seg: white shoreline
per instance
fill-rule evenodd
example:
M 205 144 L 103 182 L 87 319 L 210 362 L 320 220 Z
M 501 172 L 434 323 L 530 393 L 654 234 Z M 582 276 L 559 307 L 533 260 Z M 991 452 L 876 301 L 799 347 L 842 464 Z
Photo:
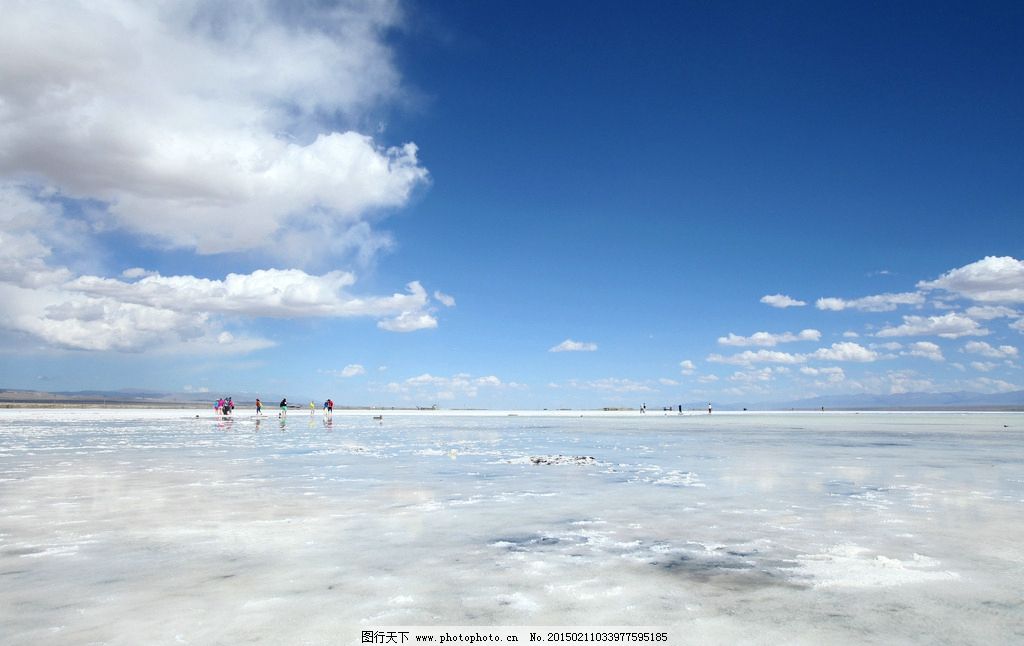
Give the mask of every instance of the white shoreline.
M 362 409 L 335 409 L 333 418 L 372 417 L 472 417 L 487 418 L 506 417 L 632 419 L 681 418 L 711 419 L 723 417 L 773 417 L 794 416 L 798 417 L 889 416 L 922 415 L 1024 416 L 1024 412 L 1016 411 L 936 410 L 827 410 L 714 411 L 711 415 L 704 411 L 650 411 L 643 413 L 636 411 L 572 410 L 476 410 L 442 409 L 430 410 L 366 408 Z M 13 407 L 0 409 L 0 419 L 49 417 L 54 418 L 119 418 L 173 419 L 192 418 L 222 420 L 278 419 L 278 407 L 264 407 L 262 415 L 257 417 L 254 408 L 237 408 L 232 416 L 225 417 L 215 414 L 212 407 L 177 408 L 115 407 Z M 311 416 L 306 408 L 289 408 L 288 419 L 307 419 Z M 319 418 L 325 417 L 319 406 L 312 417 Z

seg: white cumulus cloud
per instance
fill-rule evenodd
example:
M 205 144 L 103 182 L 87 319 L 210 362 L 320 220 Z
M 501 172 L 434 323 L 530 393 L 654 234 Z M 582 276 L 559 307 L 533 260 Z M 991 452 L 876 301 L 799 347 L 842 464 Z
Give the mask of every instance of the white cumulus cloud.
M 944 338 L 957 338 L 965 336 L 984 336 L 989 334 L 989 330 L 983 328 L 973 319 L 955 312 L 951 312 L 940 316 L 903 316 L 903 324 L 895 327 L 886 327 L 876 333 L 877 337 L 928 336 L 932 335 Z
M 407 401 L 426 400 L 437 400 L 450 401 L 461 397 L 476 398 L 483 389 L 518 389 L 523 387 L 513 382 L 506 383 L 494 375 L 475 377 L 466 373 L 460 373 L 450 376 L 442 376 L 425 373 L 400 382 L 398 381 L 387 384 L 386 389 L 389 393 L 403 395 Z
M 243 330 L 229 331 L 224 327 L 260 317 L 291 318 L 322 317 L 346 318 L 359 317 L 377 318 L 382 328 L 401 332 L 436 326 L 426 291 L 416 280 L 408 284 L 406 292 L 383 296 L 352 295 L 348 290 L 355 282 L 354 274 L 338 270 L 317 276 L 297 269 L 268 269 L 214 279 L 185 275 L 165 276 L 135 266 L 121 273 L 124 280 L 85 274 L 77 277 L 65 266 L 51 263 L 53 244 L 65 250 L 74 247 L 56 235 L 31 231 L 32 222 L 59 229 L 65 221 L 56 205 L 30 201 L 24 189 L 0 191 L 0 221 L 4 226 L 0 248 L 0 298 L 5 305 L 0 312 L 0 327 L 29 335 L 48 345 L 69 349 L 130 352 L 175 350 L 202 354 L 211 345 L 243 352 L 272 346 L 272 342 L 247 334 Z
M 746 351 L 730 356 L 724 356 L 717 354 L 708 355 L 708 362 L 748 366 L 756 363 L 803 364 L 810 360 L 850 361 L 855 362 L 870 362 L 875 361 L 880 357 L 876 351 L 866 348 L 854 342 L 842 342 L 833 344 L 827 348 L 822 348 L 810 353 L 787 353 L 779 351 L 769 350 Z
M 988 256 L 978 261 L 949 271 L 933 281 L 922 281 L 917 284 L 918 288 L 924 290 L 940 289 L 971 300 L 982 302 L 1007 303 L 1024 303 L 1024 261 L 1009 257 Z
M 164 276 L 141 267 L 129 267 L 115 280 L 81 268 L 102 265 L 87 258 L 96 233 L 118 229 L 142 236 L 150 248 L 172 247 L 200 253 L 257 251 L 299 265 L 321 257 L 351 254 L 364 262 L 391 243 L 388 235 L 373 228 L 389 209 L 400 207 L 429 179 L 412 142 L 390 147 L 357 130 L 368 115 L 404 97 L 386 34 L 403 20 L 397 4 L 389 0 L 291 5 L 260 0 L 244 3 L 140 3 L 123 0 L 89 3 L 67 2 L 6 4 L 0 24 L 0 299 L 0 326 L 55 347 L 103 351 L 200 351 L 211 348 L 245 351 L 273 344 L 246 332 L 245 321 L 252 318 L 369 317 L 382 329 L 401 332 L 437 327 L 425 290 L 414 280 L 405 292 L 386 296 L 350 294 L 355 275 L 342 270 L 315 275 L 298 269 L 265 269 L 215 278 Z M 446 305 L 454 301 L 437 291 L 436 300 Z
M 436 318 L 426 312 L 406 311 L 394 317 L 378 321 L 377 327 L 387 331 L 404 333 L 427 329 L 432 329 L 436 328 L 438 324 Z
M 351 129 L 335 129 L 326 124 L 357 124 L 375 107 L 400 99 L 403 92 L 385 36 L 402 18 L 395 2 L 352 1 L 337 5 L 304 3 L 301 12 L 273 2 L 227 3 L 142 3 L 114 0 L 102 3 L 12 3 L 5 6 L 0 31 L 0 180 L 33 180 L 53 188 L 64 198 L 88 201 L 100 226 L 122 228 L 168 246 L 213 253 L 260 249 L 302 262 L 312 255 L 354 252 L 367 256 L 391 243 L 386 235 L 374 233 L 370 225 L 384 209 L 404 206 L 414 189 L 429 181 L 412 142 L 389 147 Z
M 135 282 L 85 275 L 65 284 L 65 290 L 86 295 L 174 311 L 226 314 L 254 317 L 292 318 L 301 317 L 379 317 L 378 327 L 387 331 L 406 332 L 437 327 L 437 320 L 426 310 L 429 300 L 425 290 L 416 280 L 407 285 L 407 292 L 384 296 L 361 297 L 348 294 L 345 290 L 356 282 L 355 276 L 348 272 L 336 271 L 321 275 L 311 275 L 299 269 L 280 270 L 256 270 L 249 274 L 229 274 L 223 281 L 189 276 L 171 276 L 149 275 Z
M 904 355 L 925 358 L 934 361 L 944 361 L 945 359 L 939 346 L 934 343 L 926 341 L 922 341 L 909 344 L 906 351 L 901 353 Z
M 969 341 L 964 345 L 963 350 L 969 353 L 979 354 L 987 357 L 994 358 L 1012 359 L 1018 357 L 1019 351 L 1017 347 L 1009 345 L 1002 345 L 995 347 L 983 341 Z
M 205 312 L 183 311 L 134 303 L 127 303 L 108 298 L 93 298 L 52 288 L 31 290 L 0 282 L 0 300 L 6 304 L 0 315 L 0 327 L 25 334 L 53 347 L 77 350 L 133 352 L 180 352 L 199 354 L 230 349 L 236 352 L 248 352 L 273 346 L 272 341 L 243 334 L 233 334 L 223 329 L 223 324 Z
M 794 299 L 788 295 L 778 294 L 774 294 L 772 295 L 766 295 L 761 298 L 759 302 L 778 308 L 799 307 L 807 305 L 805 301 Z
M 1016 318 L 1021 316 L 1020 312 L 1014 309 L 1004 306 L 997 306 L 988 305 L 984 306 L 976 306 L 968 307 L 965 311 L 966 315 L 976 320 L 991 320 L 1001 318 Z
M 366 373 L 364 366 L 357 364 L 348 364 L 340 371 L 340 376 L 347 378 L 363 375 Z
M 777 334 L 766 332 L 757 332 L 748 337 L 741 336 L 731 333 L 726 337 L 719 337 L 717 342 L 721 345 L 745 347 L 746 346 L 756 346 L 771 347 L 781 343 L 786 343 L 800 341 L 819 341 L 822 335 L 818 330 L 810 329 L 805 329 L 797 333 L 786 332 Z
M 841 342 L 834 343 L 828 348 L 821 348 L 807 356 L 816 359 L 837 361 L 870 362 L 874 361 L 878 359 L 878 353 L 862 346 L 854 342 Z
M 388 296 L 362 297 L 350 295 L 345 291 L 357 281 L 350 272 L 336 271 L 321 275 L 312 275 L 297 269 L 265 269 L 246 274 L 229 274 L 222 280 L 182 276 L 150 275 L 134 282 L 84 275 L 65 284 L 65 290 L 97 297 L 108 297 L 119 301 L 189 312 L 229 313 L 255 317 L 326 317 L 389 316 L 422 309 L 428 305 L 427 291 L 417 282 L 408 283 L 407 293 Z
M 565 341 L 549 349 L 549 352 L 595 352 L 598 348 L 597 344 L 592 342 L 581 342 L 570 339 L 566 339 Z
M 696 366 L 692 360 L 687 359 L 680 362 L 680 368 L 681 374 L 688 375 L 693 374 L 696 370 Z

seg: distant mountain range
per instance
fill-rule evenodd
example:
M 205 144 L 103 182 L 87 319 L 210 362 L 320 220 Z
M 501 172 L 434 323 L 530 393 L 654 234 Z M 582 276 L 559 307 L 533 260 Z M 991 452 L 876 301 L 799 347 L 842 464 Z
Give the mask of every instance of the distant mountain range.
M 168 405 L 173 404 L 211 404 L 221 397 L 232 397 L 237 404 L 252 405 L 258 395 L 253 393 L 231 391 L 222 393 L 208 392 L 164 392 L 130 388 L 117 390 L 51 391 L 40 391 L 13 389 L 0 389 L 0 402 L 21 402 L 38 404 L 53 403 L 124 404 L 142 405 L 147 403 Z M 301 397 L 289 397 L 290 403 L 308 405 L 310 399 Z M 276 407 L 279 395 L 263 396 L 264 405 L 273 403 Z
M 140 405 L 147 404 L 162 405 L 180 403 L 193 403 L 213 401 L 218 397 L 208 393 L 170 393 L 131 389 L 111 391 L 92 390 L 86 391 L 62 391 L 56 392 L 10 389 L 0 389 L 0 402 L 14 402 L 40 405 L 49 403 L 58 404 L 129 404 Z
M 1008 410 L 1024 410 L 1024 390 L 993 394 L 963 391 L 939 393 L 862 394 L 829 395 L 786 401 L 761 401 L 715 405 L 719 410 L 737 410 L 741 409 L 758 410 L 815 410 L 822 409 L 892 410 L 977 409 Z M 693 404 L 690 408 L 707 409 L 705 404 Z
M 138 389 L 72 391 L 55 392 L 14 389 L 0 389 L 0 406 L 10 407 L 17 404 L 40 407 L 45 406 L 78 406 L 176 407 L 210 406 L 221 397 L 231 397 L 237 406 L 252 407 L 258 394 L 232 391 L 222 393 L 208 392 L 163 392 Z M 306 408 L 312 399 L 308 397 L 289 397 L 290 406 Z M 278 404 L 278 394 L 262 397 L 264 406 L 276 408 Z M 341 410 L 347 406 L 339 403 L 334 407 Z M 318 407 L 321 400 L 316 399 Z
M 942 408 L 1024 408 L 1024 390 L 990 394 L 964 391 L 940 393 L 906 393 L 886 395 L 878 395 L 864 394 L 823 396 L 775 404 L 779 408 L 850 408 L 867 409 L 882 408 L 905 409 Z
M 1024 390 L 991 394 L 972 392 L 922 393 L 908 393 L 885 395 L 861 394 L 831 395 L 787 401 L 759 401 L 732 403 L 712 402 L 715 410 L 794 410 L 845 409 L 870 410 L 890 409 L 895 410 L 963 409 L 1024 410 Z M 170 393 L 137 389 L 51 392 L 13 389 L 0 389 L 0 404 L 22 403 L 36 405 L 59 404 L 158 406 L 171 406 L 177 404 L 210 404 L 222 394 L 192 392 Z M 251 405 L 257 395 L 250 393 L 224 393 L 231 396 L 238 404 Z M 707 410 L 707 401 L 682 404 L 685 410 Z M 309 402 L 306 398 L 291 398 L 294 403 Z M 268 399 L 267 404 L 275 404 Z

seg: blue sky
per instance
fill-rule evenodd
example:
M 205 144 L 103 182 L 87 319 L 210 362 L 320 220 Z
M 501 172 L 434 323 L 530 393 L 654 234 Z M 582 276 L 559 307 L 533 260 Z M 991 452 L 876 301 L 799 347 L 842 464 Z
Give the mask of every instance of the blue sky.
M 134 388 L 326 398 L 347 404 L 538 408 L 778 401 L 824 394 L 1018 390 L 1024 388 L 1019 348 L 1024 340 L 1024 9 L 1017 3 L 584 3 L 177 3 L 168 7 L 114 2 L 100 9 L 59 2 L 9 6 L 0 33 L 0 341 L 0 387 L 54 390 Z

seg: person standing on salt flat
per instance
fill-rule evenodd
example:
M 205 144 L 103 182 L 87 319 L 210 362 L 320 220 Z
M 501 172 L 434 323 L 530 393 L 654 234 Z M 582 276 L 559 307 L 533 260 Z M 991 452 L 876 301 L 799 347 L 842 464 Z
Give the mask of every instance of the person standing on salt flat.
M 282 398 L 280 405 L 280 410 L 279 417 L 285 417 L 287 414 L 287 410 L 288 406 L 286 398 Z
M 257 397 L 255 402 L 256 408 L 256 414 L 261 416 L 262 401 L 258 398 Z
M 315 409 L 316 407 L 314 401 L 311 400 L 309 404 L 310 412 L 311 417 L 315 415 Z

